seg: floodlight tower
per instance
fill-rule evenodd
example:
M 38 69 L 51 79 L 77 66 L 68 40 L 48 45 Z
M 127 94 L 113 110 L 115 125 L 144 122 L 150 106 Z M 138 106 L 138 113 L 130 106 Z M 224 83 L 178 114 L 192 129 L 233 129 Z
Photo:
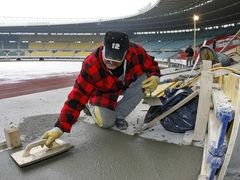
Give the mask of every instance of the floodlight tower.
M 194 30 L 193 28 L 194 32 L 194 48 L 193 46 L 194 52 L 194 56 L 195 58 L 196 44 L 196 23 L 199 19 L 199 16 L 195 14 L 194 14 L 193 18 L 194 24 Z

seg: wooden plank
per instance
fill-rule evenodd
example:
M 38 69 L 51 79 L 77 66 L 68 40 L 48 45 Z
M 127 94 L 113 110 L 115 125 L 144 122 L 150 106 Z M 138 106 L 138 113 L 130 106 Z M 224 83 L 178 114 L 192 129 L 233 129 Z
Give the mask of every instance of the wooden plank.
M 225 89 L 226 89 L 225 93 L 230 100 L 231 98 L 231 92 L 233 85 L 232 87 L 233 83 L 233 78 L 229 73 L 228 78 L 228 80 L 227 85 Z
M 235 64 L 230 66 L 228 66 L 229 70 L 227 69 L 223 69 L 215 70 L 214 73 L 214 77 L 218 77 L 221 76 L 226 75 L 232 72 L 230 69 L 239 70 L 240 70 L 240 63 Z
M 221 88 L 223 88 L 223 82 L 224 84 L 223 77 L 224 76 L 219 76 L 218 78 L 218 82 Z
M 210 113 L 209 117 L 208 132 L 208 136 L 209 140 L 208 138 L 209 144 L 208 144 L 210 147 L 210 142 L 216 142 L 217 144 L 219 136 L 220 132 L 219 133 L 220 129 L 219 131 L 220 125 L 221 125 L 219 120 L 217 119 L 215 114 L 213 110 L 211 110 Z
M 151 93 L 151 97 L 156 97 L 157 95 L 158 94 L 162 92 L 166 89 L 168 88 L 173 84 L 175 83 L 173 82 L 169 83 L 160 84 L 158 85 L 156 90 Z M 148 93 L 147 92 L 146 97 L 150 97 L 150 93 Z
M 235 106 L 236 108 L 238 97 L 239 86 L 240 82 L 239 83 L 240 79 L 240 76 L 235 74 L 234 75 L 237 79 L 235 84 L 233 86 L 234 91 L 231 101 L 234 108 L 235 109 L 236 109 Z
M 178 82 L 175 82 L 167 88 L 171 89 L 174 88 L 175 88 L 181 84 L 181 81 L 176 81 Z M 164 91 L 166 90 L 165 88 L 163 91 L 158 93 L 158 94 L 155 96 L 160 97 L 164 95 Z
M 199 174 L 198 180 L 208 180 L 209 178 L 209 166 L 207 162 L 208 155 L 209 149 L 209 142 L 208 135 L 206 135 L 205 138 L 204 148 L 202 162 L 200 176 Z
M 184 105 L 195 97 L 199 94 L 199 91 L 197 90 L 195 91 L 184 99 L 171 108 L 167 111 L 162 114 L 154 119 L 150 122 L 146 124 L 144 124 L 137 129 L 136 132 L 136 133 L 140 133 L 145 130 L 159 124 L 160 121 L 164 118 L 172 113 Z
M 212 61 L 207 60 L 203 60 L 202 72 L 203 71 L 207 71 L 212 68 Z
M 230 91 L 229 94 L 232 104 L 235 108 L 237 101 L 237 98 L 238 100 L 237 96 L 239 84 L 239 80 L 240 76 L 236 74 L 232 73 L 230 74 L 229 75 L 231 79 L 231 85 L 228 90 Z
M 179 87 L 179 88 L 183 88 L 191 86 L 194 86 L 198 81 L 200 77 L 200 75 L 199 75 L 195 77 L 190 79 L 186 82 L 181 84 Z
M 211 105 L 211 97 L 213 81 L 213 73 L 208 71 L 203 71 L 201 74 L 200 85 L 200 89 L 198 106 L 196 122 L 194 131 L 194 135 L 193 140 L 198 141 L 203 141 L 205 136 L 206 130 L 209 114 L 210 109 Z
M 224 81 L 223 86 L 223 90 L 226 95 L 227 95 L 226 91 L 227 93 L 228 81 L 228 75 L 224 75 L 223 78 L 223 83 Z
M 232 72 L 232 71 L 224 69 L 221 69 L 214 71 L 214 76 L 215 78 L 223 76 L 223 75 L 227 75 Z
M 201 168 L 201 172 L 198 178 L 198 180 L 202 180 L 203 179 L 208 180 L 210 175 L 210 168 L 208 162 L 208 156 L 210 149 L 211 142 L 216 142 L 218 137 L 219 131 L 218 131 L 220 124 L 220 123 L 217 119 L 215 114 L 213 110 L 211 110 L 209 116 L 208 133 L 205 137 L 204 149 L 202 163 Z
M 232 73 L 231 73 L 228 75 L 223 76 L 223 88 L 224 92 L 231 101 L 234 109 L 235 109 L 238 97 L 237 99 L 237 97 L 239 84 L 239 80 L 240 76 L 236 74 Z
M 178 85 L 182 83 L 180 81 L 176 81 L 176 82 L 165 83 L 163 84 L 159 84 L 156 90 L 152 92 L 151 97 L 159 97 L 163 95 L 164 95 L 164 91 L 169 88 L 174 88 L 178 86 Z M 150 97 L 150 93 L 148 93 L 147 92 L 146 97 Z
M 233 100 L 235 92 L 235 85 L 237 81 L 238 80 L 234 77 L 233 73 L 230 73 L 229 75 L 231 78 L 231 86 L 233 87 L 229 88 L 230 92 L 229 95 L 230 93 L 230 99 Z
M 233 125 L 230 138 L 229 141 L 227 150 L 223 164 L 221 168 L 217 177 L 218 180 L 223 180 L 224 177 L 226 173 L 228 167 L 234 160 L 234 158 L 239 156 L 238 151 L 234 151 L 240 143 L 240 127 L 239 129 L 240 123 L 240 90 L 240 86 L 238 86 L 238 98 L 236 108 L 235 115 L 233 123 Z

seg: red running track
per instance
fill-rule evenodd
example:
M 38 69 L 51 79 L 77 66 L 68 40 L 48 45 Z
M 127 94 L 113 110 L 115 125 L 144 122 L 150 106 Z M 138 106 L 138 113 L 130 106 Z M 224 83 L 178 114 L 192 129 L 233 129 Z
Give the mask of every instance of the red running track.
M 73 86 L 76 78 L 77 76 L 77 74 L 72 74 L 74 75 L 62 76 L 54 76 L 45 78 L 37 79 L 25 80 L 17 83 L 3 84 L 1 85 L 0 83 L 0 99 L 8 98 L 17 96 L 35 93 L 45 91 L 62 88 L 66 87 Z

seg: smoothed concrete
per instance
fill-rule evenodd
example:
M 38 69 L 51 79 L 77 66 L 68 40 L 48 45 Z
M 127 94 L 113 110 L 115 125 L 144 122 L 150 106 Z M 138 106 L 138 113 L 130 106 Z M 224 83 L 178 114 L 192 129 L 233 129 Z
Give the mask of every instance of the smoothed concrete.
M 73 87 L 67 87 L 69 88 L 64 88 L 60 89 L 47 91 L 43 92 L 20 96 L 10 98 L 2 99 L 0 101 L 0 146 L 1 148 L 1 144 L 5 141 L 4 132 L 4 127 L 7 127 L 9 123 L 13 122 L 17 127 L 21 123 L 22 123 L 25 117 L 35 116 L 39 115 L 48 114 L 52 114 L 59 113 L 63 104 L 67 98 L 67 94 L 69 93 L 72 88 Z
M 0 180 L 21 179 L 28 180 L 37 179 L 56 179 L 60 180 L 65 179 L 77 180 L 82 179 L 97 180 L 142 180 L 153 180 L 157 179 L 164 180 L 192 180 L 197 179 L 200 170 L 202 155 L 202 148 L 190 146 L 182 146 L 143 139 L 136 136 L 130 136 L 110 130 L 105 130 L 93 125 L 86 124 L 81 121 L 83 117 L 79 117 L 79 123 L 75 124 L 70 134 L 65 133 L 62 139 L 75 145 L 75 148 L 68 152 L 44 161 L 21 169 L 14 162 L 7 153 L 11 153 L 15 151 L 5 151 L 0 153 Z M 19 126 L 23 141 L 24 146 L 30 142 L 40 137 L 43 132 L 51 128 L 59 115 L 55 114 L 29 117 L 24 119 L 23 123 Z

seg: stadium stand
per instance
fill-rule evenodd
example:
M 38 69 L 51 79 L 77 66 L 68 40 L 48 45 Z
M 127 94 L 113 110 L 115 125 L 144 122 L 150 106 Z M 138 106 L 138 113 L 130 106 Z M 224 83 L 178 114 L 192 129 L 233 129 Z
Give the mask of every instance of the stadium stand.
M 227 36 L 235 34 L 238 30 L 240 25 L 239 20 L 239 12 L 236 7 L 240 2 L 236 0 L 223 1 L 219 0 L 202 0 L 198 1 L 186 0 L 182 1 L 168 0 L 159 1 L 145 12 L 142 12 L 133 16 L 120 19 L 96 22 L 63 25 L 19 26 L 0 27 L 0 59 L 32 58 L 35 59 L 43 58 L 60 59 L 81 59 L 85 57 L 101 43 L 104 34 L 107 30 L 114 29 L 125 31 L 129 34 L 131 40 L 140 44 L 145 47 L 148 52 L 160 61 L 166 61 L 170 59 L 185 59 L 184 50 L 189 44 L 194 45 L 193 40 L 193 14 L 198 13 L 201 19 L 198 21 L 196 31 L 197 35 L 196 42 L 196 47 L 200 46 L 206 39 L 208 44 L 211 44 L 213 39 L 217 39 L 218 45 L 222 43 L 220 36 Z M 234 41 L 235 45 L 239 45 L 239 41 Z M 217 50 L 222 49 L 219 46 Z
M 20 59 L 24 59 L 24 57 L 31 58 L 35 58 L 39 59 L 41 56 L 45 59 L 49 58 L 56 59 L 67 59 L 76 58 L 81 59 L 85 57 L 91 53 L 94 49 L 100 45 L 103 37 L 102 35 L 88 36 L 71 36 L 57 35 L 59 36 L 51 35 L 44 36 L 38 35 L 33 35 L 29 36 L 10 36 L 4 40 L 1 39 L 0 58 L 8 58 L 15 59 L 20 56 Z M 160 61 L 166 62 L 170 59 L 180 59 L 184 60 L 186 58 L 184 52 L 185 48 L 190 44 L 193 46 L 192 32 L 184 32 L 186 33 L 166 34 L 162 34 L 154 35 L 150 34 L 144 35 L 132 35 L 131 40 L 140 44 L 153 56 Z M 211 44 L 213 39 L 217 39 L 218 45 L 222 42 L 221 37 L 226 36 L 237 30 L 234 28 L 229 28 L 228 30 L 224 29 L 208 31 L 202 31 L 198 32 L 196 44 L 199 46 L 206 40 Z M 234 40 L 233 44 L 239 45 L 239 40 Z M 216 50 L 220 50 L 219 48 Z

